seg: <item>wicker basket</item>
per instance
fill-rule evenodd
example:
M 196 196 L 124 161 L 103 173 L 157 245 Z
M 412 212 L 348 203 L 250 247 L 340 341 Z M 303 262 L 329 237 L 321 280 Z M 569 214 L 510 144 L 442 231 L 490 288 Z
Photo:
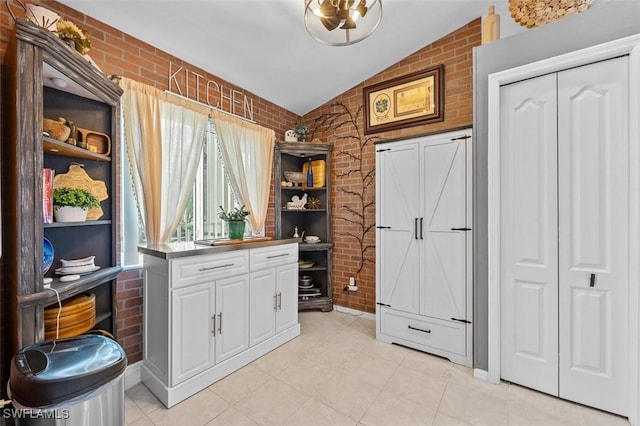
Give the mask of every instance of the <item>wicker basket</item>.
M 313 180 L 313 187 L 325 187 L 326 169 L 326 164 L 325 160 L 315 160 L 311 162 L 312 166 Z M 303 173 L 305 177 L 308 169 L 308 162 L 303 165 Z

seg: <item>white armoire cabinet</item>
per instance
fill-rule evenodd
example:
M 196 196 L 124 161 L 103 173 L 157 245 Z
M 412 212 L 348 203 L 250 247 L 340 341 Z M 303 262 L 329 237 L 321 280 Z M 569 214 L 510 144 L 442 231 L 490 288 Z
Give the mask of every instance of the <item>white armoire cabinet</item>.
M 500 89 L 500 343 L 500 372 L 503 379 L 584 404 L 623 415 L 628 415 L 629 373 L 629 262 L 639 262 L 630 258 L 630 165 L 629 112 L 629 56 L 624 56 L 504 85 Z
M 376 216 L 377 232 L 376 255 L 377 339 L 387 342 L 400 344 L 448 358 L 454 362 L 470 366 L 472 357 L 471 296 L 471 204 L 470 195 L 471 129 L 376 145 Z

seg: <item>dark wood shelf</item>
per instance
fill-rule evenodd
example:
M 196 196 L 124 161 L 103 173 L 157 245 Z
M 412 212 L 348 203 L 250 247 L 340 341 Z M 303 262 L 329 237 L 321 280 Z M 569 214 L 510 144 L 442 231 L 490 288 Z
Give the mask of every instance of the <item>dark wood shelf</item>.
M 276 238 L 280 238 L 284 235 L 292 235 L 295 229 L 307 235 L 317 235 L 322 242 L 312 244 L 300 242 L 298 246 L 300 258 L 309 258 L 316 263 L 313 267 L 298 270 L 299 275 L 310 274 L 321 290 L 321 294 L 298 298 L 298 310 L 319 309 L 325 312 L 333 310 L 332 253 L 333 245 L 330 241 L 332 237 L 331 230 L 331 174 L 327 172 L 323 187 L 290 186 L 281 186 L 283 170 L 302 170 L 307 161 L 324 160 L 326 171 L 331 171 L 331 153 L 334 145 L 330 144 L 276 142 L 274 159 L 275 199 L 275 218 Z M 313 209 L 286 209 L 286 204 L 292 196 L 307 192 L 312 196 L 318 198 L 323 208 Z
M 328 210 L 326 209 L 284 209 L 283 207 L 282 212 L 283 213 L 300 213 L 319 212 L 325 212 Z
M 53 228 L 74 227 L 94 226 L 107 225 L 111 225 L 113 221 L 109 220 L 95 220 L 91 221 L 90 220 L 83 222 L 55 222 L 48 224 L 43 224 L 44 228 Z
M 122 271 L 122 267 L 116 266 L 101 269 L 92 273 L 82 276 L 77 280 L 69 282 L 61 282 L 57 275 L 51 284 L 51 288 L 57 291 L 62 301 L 91 289 L 116 278 L 118 274 Z M 45 288 L 42 291 L 18 296 L 18 301 L 22 307 L 34 306 L 40 304 L 44 306 L 57 302 L 57 296 L 55 292 Z
M 333 310 L 333 301 L 331 297 L 325 296 L 312 296 L 305 299 L 299 298 L 298 302 L 298 306 L 299 310 L 319 309 L 324 312 L 328 312 Z
M 109 162 L 111 161 L 111 157 L 107 155 L 95 153 L 79 147 L 45 136 L 43 136 L 43 151 L 47 154 L 71 157 L 91 160 Z
M 290 187 L 280 186 L 281 191 L 282 190 L 291 191 L 298 191 L 296 192 L 305 191 L 317 191 L 322 192 L 326 191 L 326 187 L 312 187 L 296 186 Z

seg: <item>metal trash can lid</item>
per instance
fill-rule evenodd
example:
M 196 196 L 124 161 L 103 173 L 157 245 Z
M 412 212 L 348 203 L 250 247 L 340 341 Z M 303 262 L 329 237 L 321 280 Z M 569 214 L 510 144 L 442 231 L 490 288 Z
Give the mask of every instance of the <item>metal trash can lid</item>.
M 21 405 L 26 407 L 37 408 L 52 406 L 90 392 L 106 384 L 120 376 L 126 370 L 127 362 L 124 350 L 117 342 L 106 336 L 89 334 L 70 338 L 38 343 L 26 346 L 18 351 L 12 359 L 10 377 L 8 385 L 10 396 Z

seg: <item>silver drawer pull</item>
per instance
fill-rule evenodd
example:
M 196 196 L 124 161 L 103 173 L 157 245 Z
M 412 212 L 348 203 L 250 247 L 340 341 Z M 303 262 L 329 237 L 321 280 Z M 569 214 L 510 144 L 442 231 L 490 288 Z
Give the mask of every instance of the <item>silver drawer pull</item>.
M 278 310 L 281 310 L 282 308 L 282 294 L 280 291 L 277 295 L 277 306 Z
M 219 335 L 223 334 L 222 333 L 222 312 L 221 312 L 217 315 L 219 315 L 218 328 Z
M 216 336 L 216 319 L 215 314 L 211 317 L 212 323 L 212 329 L 211 331 L 213 336 Z
M 218 269 L 227 267 L 234 266 L 234 264 L 223 264 L 225 265 L 221 265 L 212 267 L 207 267 L 199 269 L 200 272 L 204 272 L 205 271 Z
M 408 327 L 409 329 L 418 331 L 431 334 L 431 330 L 427 330 L 414 327 L 410 325 L 408 325 Z
M 276 293 L 273 297 L 274 299 L 274 305 L 273 307 L 276 312 L 278 309 L 278 297 Z
M 282 253 L 282 254 L 267 256 L 267 259 L 277 258 L 282 257 L 289 256 L 290 253 Z

